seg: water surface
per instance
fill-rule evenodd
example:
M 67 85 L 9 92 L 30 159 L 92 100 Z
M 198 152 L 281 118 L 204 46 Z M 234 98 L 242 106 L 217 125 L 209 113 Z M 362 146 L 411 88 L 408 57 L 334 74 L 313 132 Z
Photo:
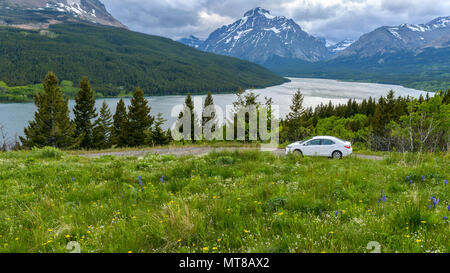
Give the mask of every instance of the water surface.
M 289 111 L 289 107 L 291 103 L 292 95 L 300 88 L 305 98 L 304 103 L 305 107 L 314 107 L 322 103 L 327 103 L 331 100 L 333 104 L 346 103 L 350 97 L 359 101 L 370 97 L 378 98 L 387 94 L 391 89 L 395 91 L 396 95 L 417 97 L 421 94 L 425 95 L 425 92 L 396 85 L 391 85 L 368 83 L 346 82 L 322 79 L 290 78 L 291 82 L 263 89 L 252 90 L 256 93 L 260 95 L 260 100 L 264 102 L 264 97 L 271 97 L 276 105 L 280 105 L 280 114 L 283 118 Z M 5 128 L 9 136 L 19 135 L 23 135 L 23 129 L 28 125 L 28 121 L 33 119 L 36 109 L 34 103 L 18 103 L 16 104 L 0 104 L 0 122 Z M 151 114 L 163 113 L 164 118 L 168 120 L 165 125 L 166 129 L 173 124 L 178 114 L 179 110 L 174 110 L 175 115 L 171 116 L 173 107 L 184 103 L 185 96 L 159 96 L 147 98 L 152 109 Z M 220 94 L 214 96 L 214 102 L 225 111 L 227 105 L 232 105 L 236 98 L 236 94 Z M 119 99 L 115 98 L 105 99 L 97 100 L 96 104 L 97 110 L 101 107 L 103 100 L 107 102 L 114 114 Z M 193 96 L 196 108 L 199 109 L 206 96 Z M 72 99 L 69 103 L 70 109 L 73 109 L 75 103 Z M 130 98 L 124 99 L 127 106 L 130 104 Z

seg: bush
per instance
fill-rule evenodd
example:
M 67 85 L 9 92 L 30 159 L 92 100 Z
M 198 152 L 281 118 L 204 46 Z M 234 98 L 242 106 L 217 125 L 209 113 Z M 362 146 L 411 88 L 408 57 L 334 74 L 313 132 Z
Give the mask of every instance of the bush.
M 56 148 L 52 147 L 46 147 L 42 148 L 33 148 L 31 153 L 30 154 L 31 157 L 46 159 L 44 158 L 60 159 L 64 154 L 62 151 Z

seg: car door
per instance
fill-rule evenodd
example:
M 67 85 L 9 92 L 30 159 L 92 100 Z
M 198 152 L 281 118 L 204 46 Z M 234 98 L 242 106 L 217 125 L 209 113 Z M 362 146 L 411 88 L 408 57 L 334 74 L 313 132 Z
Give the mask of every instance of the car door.
M 310 156 L 316 156 L 320 155 L 320 147 L 321 149 L 320 141 L 321 143 L 320 139 L 313 139 L 315 140 L 311 140 L 305 143 L 303 149 L 303 155 Z
M 322 156 L 326 156 L 330 157 L 332 153 L 335 149 L 335 145 L 337 144 L 333 141 L 328 139 L 325 139 L 321 140 L 321 154 Z

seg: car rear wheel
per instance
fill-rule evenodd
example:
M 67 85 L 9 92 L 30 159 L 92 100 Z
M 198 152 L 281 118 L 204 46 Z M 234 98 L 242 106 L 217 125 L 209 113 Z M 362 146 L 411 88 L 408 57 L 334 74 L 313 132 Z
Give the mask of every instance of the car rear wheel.
M 332 158 L 337 159 L 342 159 L 342 153 L 338 151 L 335 151 L 334 153 L 333 151 Z

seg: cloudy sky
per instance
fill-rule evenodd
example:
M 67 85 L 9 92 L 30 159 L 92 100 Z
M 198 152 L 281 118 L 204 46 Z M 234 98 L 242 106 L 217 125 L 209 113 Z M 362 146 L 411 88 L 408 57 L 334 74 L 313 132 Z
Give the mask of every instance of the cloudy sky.
M 132 30 L 176 39 L 188 36 L 192 34 L 201 38 L 206 38 L 212 31 L 221 26 L 229 24 L 242 17 L 245 12 L 255 7 L 262 7 L 271 11 L 271 15 L 284 16 L 294 19 L 304 30 L 313 35 L 336 42 L 346 38 L 356 39 L 361 35 L 383 25 L 398 25 L 404 23 L 425 23 L 439 16 L 450 16 L 450 0 L 444 0 L 126 0 L 125 0 L 102 0 L 112 15 L 125 24 Z

